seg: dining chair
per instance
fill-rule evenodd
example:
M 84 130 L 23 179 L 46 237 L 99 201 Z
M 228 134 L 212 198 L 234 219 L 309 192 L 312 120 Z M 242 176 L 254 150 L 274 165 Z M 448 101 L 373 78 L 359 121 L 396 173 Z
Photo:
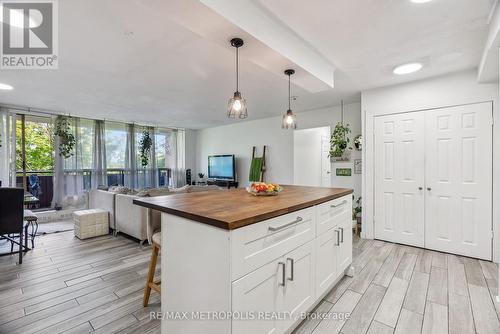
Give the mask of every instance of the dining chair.
M 20 188 L 0 188 L 0 235 L 11 242 L 19 245 L 19 264 L 22 264 L 22 258 L 25 245 L 23 247 L 24 213 L 24 190 Z M 19 242 L 15 241 L 14 237 L 10 235 L 19 235 Z

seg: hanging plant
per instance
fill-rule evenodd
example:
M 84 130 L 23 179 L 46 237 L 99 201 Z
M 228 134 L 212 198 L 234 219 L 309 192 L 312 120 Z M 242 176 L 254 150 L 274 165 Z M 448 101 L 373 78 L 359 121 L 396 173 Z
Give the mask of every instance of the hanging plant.
M 329 157 L 338 158 L 342 157 L 347 149 L 353 149 L 350 147 L 348 147 L 350 140 L 348 135 L 351 131 L 348 124 L 344 126 L 340 121 L 335 127 L 330 139 L 330 148 Z
M 139 145 L 140 157 L 142 167 L 144 167 L 148 166 L 149 160 L 149 156 L 151 149 L 152 145 L 152 141 L 149 130 L 143 130 Z
M 70 123 L 70 118 L 63 116 L 59 116 L 56 118 L 55 135 L 60 138 L 59 147 L 59 155 L 64 158 L 69 158 L 74 155 L 73 149 L 76 144 L 76 140 L 71 130 Z

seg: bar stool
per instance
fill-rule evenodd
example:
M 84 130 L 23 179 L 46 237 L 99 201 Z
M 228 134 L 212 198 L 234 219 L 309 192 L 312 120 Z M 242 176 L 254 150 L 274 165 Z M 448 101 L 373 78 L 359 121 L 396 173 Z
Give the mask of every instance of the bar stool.
M 144 295 L 143 302 L 144 307 L 148 306 L 151 292 L 151 289 L 161 294 L 160 282 L 154 282 L 154 277 L 156 269 L 157 261 L 161 248 L 161 212 L 154 210 L 148 209 L 147 217 L 146 232 L 148 238 L 148 242 L 152 245 L 152 252 Z
M 144 308 L 149 304 L 149 300 L 151 292 L 151 289 L 161 294 L 161 288 L 160 286 L 161 282 L 154 282 L 154 278 L 158 256 L 161 249 L 161 232 L 157 232 L 152 235 L 152 251 L 151 260 L 147 277 L 146 287 L 145 288 L 143 302 Z

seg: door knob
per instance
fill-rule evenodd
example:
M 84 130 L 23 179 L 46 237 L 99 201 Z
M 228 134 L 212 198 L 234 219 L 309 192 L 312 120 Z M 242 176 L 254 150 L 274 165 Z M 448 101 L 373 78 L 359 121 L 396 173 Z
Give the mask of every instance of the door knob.
M 427 187 L 427 190 L 429 191 L 433 190 L 429 187 Z

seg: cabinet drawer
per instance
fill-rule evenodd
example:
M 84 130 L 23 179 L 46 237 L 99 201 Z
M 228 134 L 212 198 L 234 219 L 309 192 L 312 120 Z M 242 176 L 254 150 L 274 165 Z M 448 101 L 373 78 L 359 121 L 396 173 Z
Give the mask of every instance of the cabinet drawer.
M 327 202 L 321 204 L 317 206 L 316 214 L 317 232 L 317 236 L 331 229 L 336 226 L 344 225 L 346 222 L 351 220 L 352 203 L 351 194 L 343 197 Z
M 269 262 L 306 243 L 315 238 L 315 207 L 304 209 L 231 231 L 231 242 L 232 254 L 231 258 L 232 266 L 232 272 L 231 276 L 233 281 Z

